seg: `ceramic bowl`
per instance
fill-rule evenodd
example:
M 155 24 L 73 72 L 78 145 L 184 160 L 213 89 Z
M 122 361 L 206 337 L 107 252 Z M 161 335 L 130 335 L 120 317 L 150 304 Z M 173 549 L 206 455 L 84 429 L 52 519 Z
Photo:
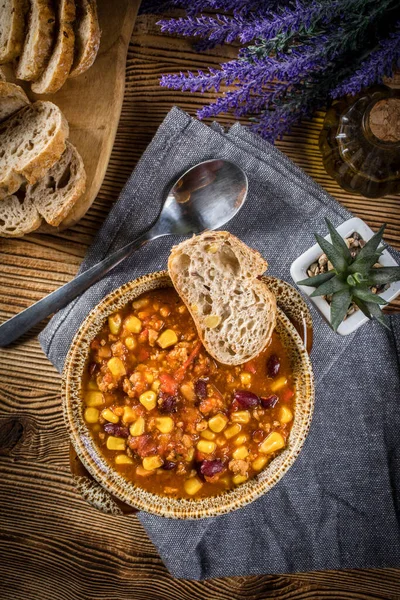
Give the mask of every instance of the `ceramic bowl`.
M 86 367 L 91 342 L 101 328 L 106 318 L 111 314 L 144 293 L 157 288 L 173 287 L 167 272 L 157 272 L 145 276 L 125 284 L 110 294 L 99 304 L 88 315 L 74 339 L 67 357 L 63 374 L 62 398 L 65 421 L 76 453 L 83 465 L 105 493 L 103 497 L 97 499 L 100 504 L 111 494 L 114 498 L 140 510 L 170 518 L 194 519 L 214 516 L 230 512 L 247 504 L 270 490 L 281 478 L 295 461 L 303 445 L 309 429 L 314 403 L 314 389 L 312 368 L 309 356 L 296 329 L 282 311 L 278 308 L 277 323 L 277 330 L 290 355 L 295 380 L 295 411 L 293 424 L 287 447 L 257 476 L 234 489 L 217 496 L 197 500 L 191 499 L 175 499 L 153 494 L 129 482 L 109 465 L 99 452 L 84 421 L 82 411 L 82 376 Z M 297 303 L 300 310 L 300 300 L 297 291 L 293 290 L 293 303 Z M 290 302 L 290 298 L 286 298 L 286 302 Z

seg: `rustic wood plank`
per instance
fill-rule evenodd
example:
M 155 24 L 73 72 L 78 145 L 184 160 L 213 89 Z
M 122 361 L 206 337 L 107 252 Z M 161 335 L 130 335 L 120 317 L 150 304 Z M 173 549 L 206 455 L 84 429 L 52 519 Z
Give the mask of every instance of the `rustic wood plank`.
M 112 517 L 98 513 L 84 502 L 73 487 L 68 466 L 68 440 L 62 417 L 59 374 L 43 355 L 37 340 L 38 326 L 18 344 L 0 352 L 0 504 L 2 508 L 0 540 L 2 600 L 74 600 L 109 599 L 190 600 L 323 599 L 400 599 L 400 570 L 395 569 L 308 573 L 283 576 L 238 577 L 196 582 L 174 580 L 168 573 L 136 517 Z M 54 235 L 31 234 L 22 240 L 0 240 L 0 320 L 5 319 L 70 279 L 76 272 L 87 248 L 137 161 L 170 107 L 176 103 L 193 115 L 205 100 L 200 94 L 186 95 L 159 88 L 158 80 L 161 73 L 207 65 L 214 66 L 221 60 L 235 55 L 235 48 L 220 48 L 199 57 L 187 41 L 160 35 L 154 17 L 140 16 L 129 47 L 126 71 L 126 87 L 120 122 L 107 173 L 97 199 L 83 219 L 71 229 Z M 317 144 L 324 113 L 318 113 L 313 120 L 297 127 L 277 145 L 337 199 L 375 228 L 385 219 L 388 223 L 387 240 L 400 249 L 399 196 L 389 196 L 380 200 L 370 200 L 344 192 L 324 171 Z M 225 126 L 231 123 L 229 115 L 220 119 Z

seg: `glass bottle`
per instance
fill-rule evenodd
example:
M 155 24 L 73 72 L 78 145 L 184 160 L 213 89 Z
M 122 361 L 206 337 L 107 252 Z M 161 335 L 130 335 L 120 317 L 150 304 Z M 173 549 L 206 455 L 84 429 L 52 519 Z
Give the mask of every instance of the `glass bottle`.
M 335 101 L 327 112 L 320 136 L 319 143 L 326 171 L 347 191 L 373 198 L 400 192 L 400 91 L 383 86 L 376 86 L 354 97 L 348 97 Z

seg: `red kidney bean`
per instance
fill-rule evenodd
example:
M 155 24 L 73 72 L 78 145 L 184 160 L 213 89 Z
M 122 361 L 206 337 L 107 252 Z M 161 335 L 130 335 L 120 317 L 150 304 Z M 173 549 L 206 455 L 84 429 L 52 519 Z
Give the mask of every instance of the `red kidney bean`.
M 277 355 L 273 354 L 272 354 L 267 361 L 267 373 L 270 377 L 274 377 L 279 373 L 280 367 L 280 361 Z
M 207 380 L 205 379 L 198 379 L 196 382 L 194 387 L 195 393 L 198 399 L 201 400 L 205 399 L 207 396 Z
M 263 408 L 274 408 L 277 403 L 279 399 L 277 395 L 271 395 L 267 397 L 261 397 L 261 404 Z
M 212 477 L 218 473 L 224 470 L 224 463 L 219 458 L 214 460 L 203 460 L 200 466 L 199 470 L 201 474 L 206 477 Z
M 162 393 L 158 396 L 161 401 L 159 403 L 159 409 L 161 413 L 167 414 L 176 412 L 178 408 L 177 405 L 177 400 L 176 396 L 174 396 L 166 395 Z
M 265 434 L 264 431 L 259 429 L 260 430 L 255 430 L 252 434 L 252 438 L 256 443 L 261 442 L 264 438 Z
M 105 432 L 111 435 L 118 437 L 127 438 L 129 434 L 128 428 L 117 424 L 110 423 L 106 423 L 105 425 L 104 423 L 104 428 Z
M 242 408 L 252 408 L 258 406 L 260 402 L 260 397 L 255 394 L 246 390 L 237 390 L 234 395 L 234 401 Z
M 172 461 L 165 461 L 163 465 L 162 464 L 162 469 L 167 470 L 172 470 L 176 467 L 176 463 Z

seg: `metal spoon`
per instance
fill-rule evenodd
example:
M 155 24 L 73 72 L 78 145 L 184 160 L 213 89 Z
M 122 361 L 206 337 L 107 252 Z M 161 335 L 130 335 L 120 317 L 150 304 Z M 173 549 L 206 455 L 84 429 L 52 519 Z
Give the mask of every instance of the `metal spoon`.
M 173 186 L 169 192 L 157 221 L 148 231 L 120 249 L 108 256 L 104 260 L 85 271 L 66 284 L 7 321 L 0 326 L 0 347 L 7 346 L 44 319 L 66 305 L 100 279 L 123 260 L 149 241 L 165 235 L 199 233 L 207 229 L 217 229 L 232 219 L 242 206 L 246 198 L 248 186 L 247 176 L 240 167 L 226 160 L 210 160 L 198 164 L 183 174 Z

